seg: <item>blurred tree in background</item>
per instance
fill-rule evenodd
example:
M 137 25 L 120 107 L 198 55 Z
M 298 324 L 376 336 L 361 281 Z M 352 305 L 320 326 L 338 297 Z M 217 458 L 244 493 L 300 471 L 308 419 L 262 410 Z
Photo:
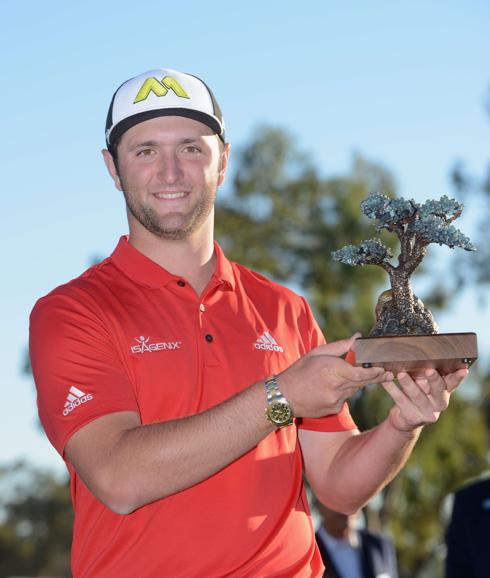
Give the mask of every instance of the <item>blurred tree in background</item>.
M 69 560 L 73 517 L 67 481 L 60 481 L 51 473 L 23 462 L 19 462 L 10 466 L 0 468 L 0 577 L 5 578 L 9 576 L 47 576 L 60 578 L 71 577 Z
M 372 224 L 360 211 L 359 204 L 372 190 L 394 195 L 396 191 L 394 179 L 387 170 L 356 155 L 348 175 L 324 178 L 308 156 L 299 152 L 292 136 L 279 129 L 263 127 L 253 132 L 255 137 L 239 151 L 234 162 L 236 167 L 226 193 L 220 193 L 216 211 L 216 236 L 229 258 L 240 262 L 288 286 L 306 296 L 325 335 L 331 340 L 347 337 L 358 330 L 367 335 L 374 322 L 374 305 L 379 294 L 388 284 L 387 275 L 377 267 L 352 268 L 331 260 L 331 251 L 372 236 Z M 401 578 L 416 578 L 442 541 L 440 506 L 446 495 L 470 477 L 479 474 L 485 467 L 490 404 L 479 402 L 479 394 L 490 391 L 490 378 L 479 390 L 476 383 L 473 398 L 459 394 L 453 396 L 451 407 L 435 425 L 426 428 L 406 468 L 383 492 L 378 505 L 369 509 L 368 518 L 373 529 L 387 530 L 394 535 L 398 550 Z M 0 578 L 16 574 L 67 577 L 72 515 L 67 484 L 24 463 L 0 470 L 0 483 L 11 488 L 0 497 Z M 386 417 L 391 401 L 381 387 L 371 386 L 351 400 L 351 410 L 361 430 L 370 429 Z M 420 296 L 434 308 L 445 303 L 447 295 L 439 293 L 432 299 Z M 395 241 L 387 234 L 382 240 L 391 247 Z
M 238 165 L 230 190 L 218 203 L 216 213 L 216 235 L 228 257 L 266 274 L 307 296 L 315 312 L 316 318 L 331 340 L 347 337 L 356 330 L 366 333 L 374 322 L 373 304 L 382 286 L 387 285 L 387 278 L 384 272 L 374 267 L 365 267 L 356 271 L 332 260 L 330 252 L 348 243 L 358 242 L 372 233 L 372 225 L 368 218 L 361 218 L 359 203 L 372 190 L 394 192 L 395 186 L 392 176 L 382 167 L 368 162 L 358 155 L 354 159 L 349 176 L 323 179 L 306 155 L 298 153 L 292 137 L 282 130 L 263 127 L 253 132 L 258 136 L 238 153 Z M 393 245 L 393 240 L 386 234 L 385 243 Z
M 343 339 L 359 329 L 366 335 L 374 323 L 374 303 L 387 282 L 387 276 L 376 267 L 351 268 L 332 261 L 330 251 L 372 236 L 372 224 L 360 211 L 360 201 L 376 190 L 389 195 L 396 192 L 394 180 L 387 170 L 358 156 L 354 157 L 350 174 L 341 177 L 323 178 L 307 157 L 299 153 L 291 136 L 281 130 L 264 128 L 253 133 L 257 136 L 238 153 L 238 167 L 228 194 L 217 205 L 217 236 L 229 258 L 243 263 L 291 287 L 307 297 L 328 340 Z M 445 496 L 469 477 L 479 474 L 486 466 L 487 430 L 481 404 L 456 393 L 450 408 L 435 425 L 425 428 L 422 437 L 405 469 L 383 492 L 379 510 L 368 510 L 368 517 L 374 529 L 387 530 L 394 535 L 399 553 L 401 577 L 415 578 L 442 540 L 440 509 Z M 385 418 L 392 403 L 382 388 L 372 385 L 350 402 L 351 410 L 361 430 L 369 429 Z M 448 294 L 439 291 L 432 299 L 420 296 L 434 308 L 447 304 Z M 395 242 L 387 236 L 382 240 L 389 245 Z
M 475 241 L 478 246 L 479 251 L 476 262 L 470 269 L 468 263 L 462 262 L 458 264 L 461 271 L 460 284 L 478 285 L 487 288 L 490 283 L 490 247 L 488 229 L 490 218 L 490 161 L 483 176 L 472 175 L 466 168 L 464 161 L 460 160 L 453 166 L 451 178 L 456 193 L 462 200 L 480 208 L 479 216 L 477 224 L 477 237 Z M 490 86 L 486 98 L 486 108 L 490 118 Z

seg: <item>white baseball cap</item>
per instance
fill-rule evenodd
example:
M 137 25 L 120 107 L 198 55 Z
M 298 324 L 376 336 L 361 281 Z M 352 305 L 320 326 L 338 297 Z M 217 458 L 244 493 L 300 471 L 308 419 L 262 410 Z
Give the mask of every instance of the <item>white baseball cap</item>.
M 160 116 L 181 116 L 197 120 L 210 127 L 225 142 L 225 128 L 220 108 L 210 88 L 200 79 L 192 75 L 174 70 L 161 68 L 148 71 L 126 81 L 118 88 L 113 96 L 108 112 L 106 124 L 106 141 L 108 149 L 121 137 L 123 133 L 136 124 Z

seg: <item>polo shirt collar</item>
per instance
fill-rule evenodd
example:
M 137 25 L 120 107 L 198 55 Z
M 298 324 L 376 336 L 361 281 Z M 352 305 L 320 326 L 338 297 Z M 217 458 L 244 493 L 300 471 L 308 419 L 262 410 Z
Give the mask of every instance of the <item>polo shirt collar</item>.
M 181 277 L 172 274 L 139 251 L 129 243 L 127 235 L 123 235 L 120 239 L 114 251 L 110 257 L 111 261 L 127 276 L 134 281 L 142 285 L 152 288 L 158 288 L 181 279 Z M 222 284 L 224 289 L 229 289 L 233 290 L 235 287 L 235 279 L 232 265 L 226 257 L 218 243 L 214 240 L 214 249 L 216 257 L 216 268 L 211 280 L 215 285 Z

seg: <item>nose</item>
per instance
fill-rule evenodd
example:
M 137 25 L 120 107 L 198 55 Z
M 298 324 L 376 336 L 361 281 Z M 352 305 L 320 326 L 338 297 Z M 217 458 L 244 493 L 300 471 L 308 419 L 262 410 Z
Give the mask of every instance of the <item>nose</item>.
M 181 164 L 177 154 L 173 151 L 162 151 L 159 161 L 158 177 L 164 182 L 168 184 L 172 184 L 177 183 L 183 174 Z

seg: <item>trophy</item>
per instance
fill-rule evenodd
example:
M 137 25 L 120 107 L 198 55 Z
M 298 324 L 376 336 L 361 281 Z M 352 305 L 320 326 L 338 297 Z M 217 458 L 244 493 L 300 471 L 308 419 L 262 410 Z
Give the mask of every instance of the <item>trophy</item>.
M 422 204 L 400 198 L 393 199 L 379 193 L 371 193 L 361 204 L 361 210 L 368 217 L 378 221 L 376 228 L 378 232 L 384 229 L 398 237 L 400 248 L 397 266 L 391 262 L 393 255 L 390 249 L 378 238 L 362 241 L 359 245 L 346 246 L 332 253 L 333 259 L 348 265 L 376 265 L 382 267 L 389 275 L 391 288 L 380 295 L 375 308 L 376 322 L 368 337 L 356 339 L 354 346 L 355 365 L 365 367 L 380 366 L 395 373 L 405 371 L 415 377 L 424 375 L 425 369 L 433 368 L 443 375 L 471 365 L 478 358 L 476 333 L 450 333 L 440 334 L 431 313 L 413 292 L 410 277 L 426 255 L 428 245 L 433 243 L 475 251 L 475 247 L 465 235 L 450 223 L 462 214 L 463 204 L 444 196 L 438 200 L 428 200 Z

